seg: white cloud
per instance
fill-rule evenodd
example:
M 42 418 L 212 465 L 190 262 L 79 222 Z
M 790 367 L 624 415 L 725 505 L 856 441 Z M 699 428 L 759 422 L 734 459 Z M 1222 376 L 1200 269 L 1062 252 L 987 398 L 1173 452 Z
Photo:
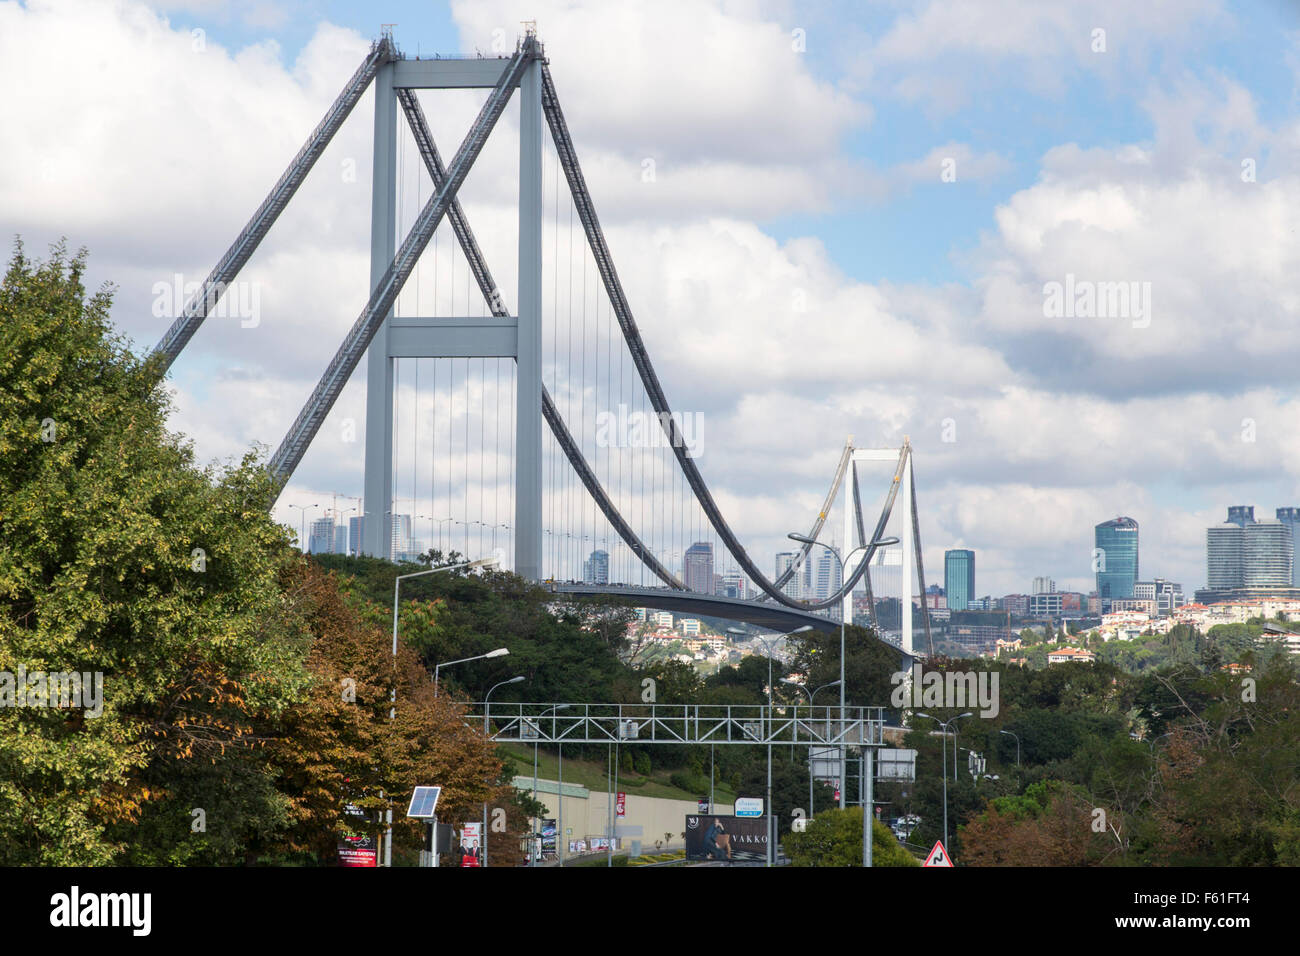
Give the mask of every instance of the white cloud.
M 959 181 L 997 178 L 1007 160 L 954 139 L 902 154 L 921 157 L 873 172 L 843 149 L 845 135 L 869 120 L 869 110 L 810 72 L 773 16 L 748 5 L 553 5 L 535 13 L 616 263 L 672 404 L 707 416 L 703 472 L 761 568 L 817 510 L 845 435 L 872 447 L 914 441 L 930 579 L 941 580 L 943 548 L 962 544 L 979 550 L 980 592 L 1024 591 L 1034 573 L 1084 587 L 1093 524 L 1121 511 L 1143 523 L 1144 569 L 1199 586 L 1203 525 L 1218 518 L 1218 503 L 1250 495 L 1264 509 L 1295 500 L 1300 466 L 1299 406 L 1288 389 L 1296 363 L 1298 173 L 1289 159 L 1297 125 L 1267 126 L 1248 90 L 1218 78 L 1151 85 L 1143 100 L 1155 130 L 1150 140 L 1099 147 L 1065 142 L 1043 156 L 1039 180 L 998 205 L 979 247 L 963 257 L 969 280 L 942 287 L 853 281 L 815 238 L 773 239 L 755 221 L 872 195 L 874 175 L 904 186 L 937 180 L 939 159 L 955 156 Z M 154 282 L 205 276 L 366 52 L 367 38 L 324 23 L 288 68 L 274 42 L 194 53 L 189 34 L 138 5 L 66 1 L 0 6 L 0 77 L 31 91 L 0 102 L 0 128 L 13 132 L 0 155 L 0 210 L 33 249 L 62 233 L 91 247 L 92 278 L 119 282 L 114 317 L 145 346 L 168 324 L 150 313 Z M 367 96 L 241 277 L 261 289 L 261 323 L 211 319 L 175 367 L 176 426 L 193 437 L 200 459 L 235 457 L 256 440 L 275 447 L 363 304 L 368 283 L 370 102 Z M 935 106 L 957 77 L 945 58 L 996 65 L 1029 84 L 1058 57 L 1090 63 L 1075 47 L 1091 16 L 1030 3 L 1006 25 L 978 4 L 903 13 L 876 46 L 878 76 L 897 66 L 899 90 Z M 509 111 L 464 188 L 468 214 L 511 308 L 515 300 L 515 117 Z M 343 394 L 276 512 L 297 527 L 286 507 L 361 490 L 364 370 Z M 1082 279 L 1151 281 L 1151 325 L 1044 319 L 1042 284 L 1070 273 Z M 400 301 L 403 315 L 435 309 L 458 311 L 478 308 L 444 235 Z M 1175 16 L 1160 3 L 1143 15 L 1103 6 L 1116 61 L 1131 67 L 1151 42 L 1140 33 Z M 423 95 L 436 140 L 450 157 L 482 100 L 481 93 Z M 487 47 L 498 26 L 512 40 L 523 11 L 502 3 L 455 7 L 466 45 Z M 566 307 L 567 251 L 546 260 L 544 301 Z M 405 227 L 429 191 L 410 177 L 401 196 Z M 1258 183 L 1242 183 L 1239 158 L 1247 148 L 1260 156 Z M 433 475 L 427 444 L 414 457 L 416 491 Z M 561 205 L 546 242 L 568 242 L 567 206 Z M 49 71 L 43 51 L 58 48 L 65 67 Z M 944 419 L 955 422 L 957 442 L 940 440 Z M 655 181 L 642 182 L 643 159 L 655 158 Z M 357 442 L 342 440 L 346 418 L 357 422 Z M 1242 442 L 1245 418 L 1255 421 L 1255 442 Z M 438 459 L 438 482 L 460 466 Z M 1208 3 L 1188 17 L 1212 17 Z

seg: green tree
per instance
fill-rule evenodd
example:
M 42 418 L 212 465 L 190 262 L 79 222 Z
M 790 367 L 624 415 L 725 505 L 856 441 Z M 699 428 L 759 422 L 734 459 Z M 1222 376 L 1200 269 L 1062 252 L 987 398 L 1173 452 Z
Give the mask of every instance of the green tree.
M 287 533 L 267 515 L 270 481 L 251 454 L 235 467 L 199 469 L 188 446 L 165 429 L 168 401 L 154 362 L 137 359 L 109 323 L 110 291 L 87 296 L 81 282 L 86 253 L 69 256 L 60 244 L 43 264 L 29 260 L 19 244 L 0 288 L 0 538 L 0 669 L 103 675 L 102 715 L 71 707 L 0 707 L 0 863 L 86 865 L 120 861 L 144 831 L 162 860 L 231 863 L 248 837 L 284 819 L 288 808 L 264 762 L 254 759 L 254 714 L 274 711 L 297 696 L 308 680 L 299 648 L 287 645 L 263 626 L 280 602 L 279 575 L 289 554 Z M 207 809 L 209 828 L 196 833 L 189 824 L 191 808 Z M 184 807 L 184 827 L 171 812 Z
M 863 810 L 859 807 L 824 811 L 810 819 L 803 833 L 789 832 L 783 840 L 782 844 L 793 865 L 800 867 L 845 867 L 862 865 L 863 843 Z M 920 867 L 920 862 L 899 844 L 891 831 L 879 821 L 872 820 L 872 865 L 879 867 Z

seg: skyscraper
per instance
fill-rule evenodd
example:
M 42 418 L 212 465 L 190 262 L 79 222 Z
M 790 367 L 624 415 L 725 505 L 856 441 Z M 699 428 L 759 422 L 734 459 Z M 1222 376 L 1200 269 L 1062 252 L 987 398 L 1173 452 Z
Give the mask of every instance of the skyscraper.
M 804 594 L 802 569 L 796 569 L 784 586 L 784 593 L 789 597 L 795 599 L 802 599 Z M 799 552 L 781 552 L 776 554 L 775 562 L 776 580 L 789 569 L 799 557 Z
M 1095 558 L 1097 591 L 1103 603 L 1116 599 L 1132 599 L 1139 572 L 1139 525 L 1134 519 L 1127 517 L 1118 517 L 1095 526 L 1095 547 L 1099 553 Z
M 823 549 L 818 559 L 816 596 L 820 601 L 828 598 L 842 586 L 842 570 L 838 561 L 829 549 Z
M 1300 587 L 1300 558 L 1294 554 L 1294 550 L 1300 547 L 1300 507 L 1281 507 L 1276 509 L 1276 516 L 1278 520 L 1290 526 L 1292 534 L 1293 552 L 1292 579 L 1290 584 L 1294 587 Z
M 1230 521 L 1207 528 L 1207 588 L 1214 590 L 1237 588 L 1243 586 L 1243 571 L 1244 527 L 1239 523 Z
M 968 609 L 971 600 L 975 594 L 975 551 L 966 549 L 953 549 L 945 551 L 944 571 L 947 605 L 950 610 L 963 611 Z
M 711 542 L 696 542 L 686 550 L 683 561 L 683 582 L 687 590 L 711 595 L 713 587 L 713 555 Z
M 334 519 L 330 516 L 312 520 L 310 525 L 309 538 L 309 551 L 313 554 L 325 554 L 332 553 L 334 548 Z
M 407 554 L 411 548 L 412 527 L 411 516 L 407 514 L 392 515 L 390 527 L 390 552 L 389 556 L 391 560 L 402 560 L 399 556 Z
M 1291 525 L 1276 519 L 1262 519 L 1244 527 L 1243 566 L 1243 587 L 1290 587 L 1292 580 L 1294 549 Z
M 360 516 L 349 517 L 348 524 L 349 553 L 358 557 L 361 553 L 364 517 Z
M 338 554 L 348 554 L 348 529 L 346 525 L 339 524 L 334 527 L 334 532 L 333 553 Z
M 592 551 L 589 557 L 584 564 L 584 583 L 599 585 L 609 585 L 609 556 L 607 551 L 597 549 Z

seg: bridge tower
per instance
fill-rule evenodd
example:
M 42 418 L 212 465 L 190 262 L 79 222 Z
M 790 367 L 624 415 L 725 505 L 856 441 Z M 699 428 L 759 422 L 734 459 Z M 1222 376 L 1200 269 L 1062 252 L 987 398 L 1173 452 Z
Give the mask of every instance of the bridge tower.
M 450 316 L 395 316 L 390 309 L 370 344 L 367 356 L 363 553 L 384 558 L 390 557 L 393 490 L 395 358 L 512 358 L 516 359 L 514 571 L 534 581 L 542 575 L 542 357 L 541 353 L 542 223 L 542 49 L 531 29 L 522 42 L 530 58 L 518 81 L 520 112 L 517 314 L 511 316 L 480 255 L 469 255 L 469 248 L 478 249 L 457 201 L 447 213 L 459 241 L 477 267 L 475 276 L 492 312 L 488 317 Z M 397 237 L 396 205 L 398 105 L 404 109 L 436 187 L 446 175 L 413 91 L 417 89 L 455 90 L 497 87 L 511 63 L 510 57 L 465 59 L 392 59 L 375 74 L 370 282 L 376 288 L 395 257 Z

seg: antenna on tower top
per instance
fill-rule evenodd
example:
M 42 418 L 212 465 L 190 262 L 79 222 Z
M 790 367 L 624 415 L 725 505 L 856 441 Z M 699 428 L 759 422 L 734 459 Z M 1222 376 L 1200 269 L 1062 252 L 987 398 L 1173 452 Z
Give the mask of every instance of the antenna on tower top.
M 537 34 L 537 23 L 535 19 L 533 20 L 526 20 L 521 22 L 525 30 L 525 36 L 531 38 L 535 38 Z

